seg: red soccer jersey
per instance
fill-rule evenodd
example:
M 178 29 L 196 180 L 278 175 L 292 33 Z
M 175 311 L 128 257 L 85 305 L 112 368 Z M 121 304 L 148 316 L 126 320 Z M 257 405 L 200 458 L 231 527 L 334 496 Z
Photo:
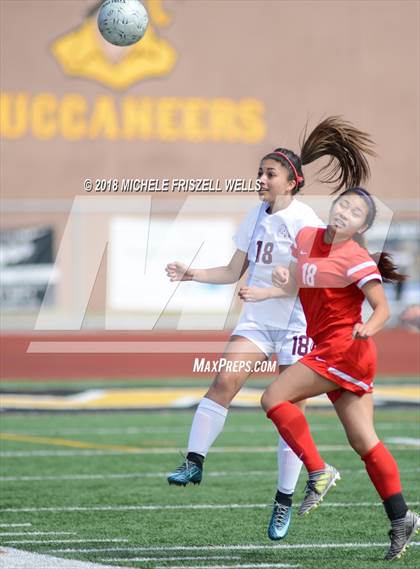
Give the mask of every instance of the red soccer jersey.
M 292 257 L 297 263 L 296 279 L 299 290 L 299 295 L 307 321 L 307 334 L 317 343 L 332 334 L 336 334 L 352 328 L 356 323 L 361 322 L 361 309 L 364 298 L 361 288 L 367 282 L 374 279 L 382 281 L 380 273 L 375 262 L 370 256 L 367 250 L 363 248 L 354 241 L 350 240 L 331 245 L 324 242 L 324 236 L 327 229 L 306 227 L 301 229 L 292 248 Z

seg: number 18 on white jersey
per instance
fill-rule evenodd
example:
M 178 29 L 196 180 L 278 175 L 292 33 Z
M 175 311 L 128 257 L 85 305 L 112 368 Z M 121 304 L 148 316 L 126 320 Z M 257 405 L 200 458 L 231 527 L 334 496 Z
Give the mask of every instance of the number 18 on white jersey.
M 311 208 L 294 198 L 288 207 L 273 214 L 267 213 L 268 205 L 264 203 L 258 206 L 251 211 L 242 223 L 237 233 L 234 237 L 234 241 L 238 249 L 247 252 L 249 261 L 248 278 L 247 282 L 249 286 L 272 287 L 272 270 L 278 265 L 288 267 L 291 257 L 291 248 L 297 234 L 302 227 L 310 226 L 314 227 L 325 226 Z M 246 303 L 240 322 L 248 321 L 259 325 L 261 329 L 292 330 L 302 331 L 306 329 L 306 322 L 299 299 L 294 298 L 272 299 L 256 303 Z

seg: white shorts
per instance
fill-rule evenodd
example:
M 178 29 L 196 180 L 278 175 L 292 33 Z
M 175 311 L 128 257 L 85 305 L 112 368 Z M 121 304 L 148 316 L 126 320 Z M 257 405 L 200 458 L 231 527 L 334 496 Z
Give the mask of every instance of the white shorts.
M 299 330 L 295 331 L 281 330 L 262 329 L 254 322 L 242 322 L 233 330 L 232 335 L 240 336 L 248 339 L 254 344 L 269 358 L 275 353 L 279 365 L 291 365 L 297 361 L 312 350 L 314 343 L 306 334 L 306 330 Z

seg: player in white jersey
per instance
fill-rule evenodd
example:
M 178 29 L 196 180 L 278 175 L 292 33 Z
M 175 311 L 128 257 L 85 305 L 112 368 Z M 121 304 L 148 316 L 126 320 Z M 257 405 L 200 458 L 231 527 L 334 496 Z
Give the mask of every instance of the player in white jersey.
M 167 264 L 166 271 L 171 281 L 188 280 L 216 284 L 235 283 L 249 269 L 247 286 L 240 288 L 239 296 L 246 301 L 245 308 L 227 346 L 224 358 L 233 363 L 218 374 L 196 410 L 188 442 L 188 453 L 182 465 L 168 476 L 168 483 L 177 485 L 198 484 L 202 481 L 203 462 L 210 448 L 223 428 L 230 403 L 252 373 L 248 367 L 238 367 L 235 362 L 247 362 L 252 368 L 276 353 L 280 372 L 307 353 L 310 341 L 306 336 L 306 324 L 300 301 L 296 299 L 268 299 L 254 304 L 263 288 L 272 289 L 271 273 L 276 265 L 288 266 L 291 248 L 297 234 L 302 227 L 323 225 L 311 208 L 294 197 L 305 184 L 301 166 L 328 155 L 331 159 L 322 170 L 326 173 L 323 180 L 339 182 L 338 188 L 351 182 L 351 169 L 346 168 L 349 155 L 366 170 L 361 177 L 370 170 L 362 152 L 369 152 L 369 147 L 360 145 L 360 132 L 338 117 L 330 117 L 321 122 L 303 142 L 300 157 L 288 149 L 278 148 L 262 158 L 258 174 L 260 185 L 258 193 L 263 203 L 252 210 L 241 225 L 234 239 L 237 249 L 227 266 L 204 269 L 191 268 L 179 262 Z M 290 526 L 292 498 L 302 464 L 281 437 L 278 449 L 278 485 L 268 532 L 270 539 L 276 540 L 284 538 Z M 327 169 L 335 162 L 332 171 Z
M 269 299 L 262 302 L 251 303 L 254 295 L 258 295 L 259 290 L 272 287 L 272 272 L 280 260 L 289 260 L 291 255 L 291 247 L 299 230 L 306 226 L 318 227 L 324 224 L 308 205 L 291 197 L 278 203 L 278 207 L 285 206 L 278 210 L 271 208 L 266 201 L 252 210 L 243 222 L 234 238 L 237 249 L 247 253 L 248 269 L 247 286 L 240 289 L 239 296 L 246 301 L 240 320 L 231 335 L 246 337 L 255 344 L 269 357 L 272 353 L 276 353 L 278 362 L 282 365 L 290 365 L 307 352 L 311 341 L 306 336 L 306 322 L 299 299 L 290 298 L 280 304 L 277 299 Z M 264 166 L 269 176 L 276 166 L 269 161 L 265 161 L 259 174 L 260 182 L 264 182 Z M 265 186 L 261 186 L 260 195 L 264 198 Z

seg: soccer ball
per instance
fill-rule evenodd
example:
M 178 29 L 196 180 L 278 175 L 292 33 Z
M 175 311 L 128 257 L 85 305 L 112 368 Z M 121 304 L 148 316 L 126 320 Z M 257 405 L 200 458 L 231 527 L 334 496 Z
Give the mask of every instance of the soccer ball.
M 118 46 L 128 46 L 133 44 L 140 40 L 145 34 L 148 24 L 148 15 L 146 10 L 139 0 L 105 0 L 101 6 L 98 15 L 98 27 L 103 37 L 109 42 Z

